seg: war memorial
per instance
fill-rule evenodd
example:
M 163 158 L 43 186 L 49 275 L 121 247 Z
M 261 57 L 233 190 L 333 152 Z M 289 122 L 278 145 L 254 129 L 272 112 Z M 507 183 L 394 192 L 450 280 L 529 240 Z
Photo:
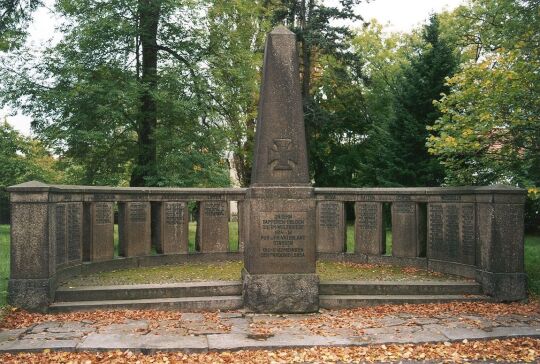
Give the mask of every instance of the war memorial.
M 11 209 L 11 269 L 8 298 L 11 305 L 29 310 L 54 312 L 106 308 L 155 308 L 187 311 L 245 309 L 252 312 L 303 313 L 316 312 L 321 308 L 343 308 L 380 302 L 439 302 L 455 299 L 478 299 L 502 302 L 523 300 L 527 297 L 526 278 L 524 271 L 524 190 L 506 186 L 443 188 L 315 188 L 310 184 L 295 35 L 281 26 L 269 34 L 266 45 L 251 186 L 247 188 L 123 188 L 53 185 L 31 182 L 10 187 Z M 104 287 L 72 291 L 61 285 L 71 278 L 95 272 L 195 262 L 214 262 L 244 259 L 242 282 L 206 284 L 180 284 L 173 287 L 135 287 L 123 290 Z M 315 269 L 317 260 L 385 264 L 414 267 L 464 277 L 473 283 L 460 285 L 394 285 L 372 282 L 368 284 L 320 282 Z M 238 201 L 239 250 L 229 250 L 230 201 Z M 198 203 L 197 232 L 197 252 L 188 252 L 189 203 Z M 346 204 L 354 205 L 355 247 L 353 252 L 346 252 Z M 391 256 L 385 252 L 385 215 L 389 211 L 393 238 Z M 117 214 L 119 240 L 118 257 L 114 254 L 115 210 Z

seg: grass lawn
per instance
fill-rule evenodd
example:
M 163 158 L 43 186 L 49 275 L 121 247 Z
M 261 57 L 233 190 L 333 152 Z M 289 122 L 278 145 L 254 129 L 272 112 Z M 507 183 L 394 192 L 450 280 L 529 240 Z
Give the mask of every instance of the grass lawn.
M 9 246 L 10 238 L 9 229 L 9 225 L 0 225 L 0 308 L 6 304 L 7 296 L 7 286 L 9 274 L 10 261 L 9 254 Z
M 206 264 L 190 264 L 182 266 L 149 268 L 144 270 L 130 270 L 105 273 L 100 275 L 106 282 L 119 284 L 128 282 L 137 283 L 152 281 L 174 281 L 182 279 L 187 280 L 215 279 L 228 280 L 235 280 L 240 278 L 241 262 L 232 262 L 228 263 Z M 364 279 L 448 279 L 449 277 L 406 268 L 388 267 L 359 266 L 352 264 L 342 264 L 326 262 L 319 262 L 317 269 L 323 280 L 346 279 L 353 279 L 360 276 Z M 535 295 L 540 295 L 540 236 L 534 236 L 528 235 L 525 240 L 525 265 L 529 280 L 529 290 Z M 9 225 L 0 225 L 0 308 L 6 304 L 7 288 L 7 283 L 9 272 Z M 238 222 L 231 222 L 229 226 L 230 247 L 233 252 L 238 249 Z M 354 228 L 351 224 L 347 230 L 347 251 L 352 252 L 354 245 Z M 193 222 L 189 225 L 189 250 L 194 252 L 196 226 Z M 386 236 L 387 254 L 391 253 L 392 241 L 391 233 L 389 230 Z M 117 250 L 118 240 L 117 227 L 115 225 L 115 245 Z

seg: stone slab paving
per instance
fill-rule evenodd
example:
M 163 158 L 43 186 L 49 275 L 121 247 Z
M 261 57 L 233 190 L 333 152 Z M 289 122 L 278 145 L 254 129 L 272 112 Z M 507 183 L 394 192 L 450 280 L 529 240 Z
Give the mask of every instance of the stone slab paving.
M 488 317 L 477 314 L 457 315 L 453 313 L 417 317 L 404 313 L 387 315 L 379 317 L 341 317 L 338 311 L 322 311 L 321 313 L 308 315 L 265 315 L 240 312 L 230 312 L 207 316 L 200 313 L 183 313 L 180 321 L 168 320 L 157 321 L 141 320 L 127 320 L 123 323 L 105 324 L 88 320 L 81 322 L 45 322 L 18 329 L 0 329 L 0 352 L 38 352 L 48 349 L 56 351 L 85 351 L 130 350 L 134 352 L 153 353 L 159 351 L 199 352 L 312 347 L 317 346 L 354 346 L 397 343 L 420 343 L 520 337 L 540 337 L 540 314 L 522 316 L 514 314 Z

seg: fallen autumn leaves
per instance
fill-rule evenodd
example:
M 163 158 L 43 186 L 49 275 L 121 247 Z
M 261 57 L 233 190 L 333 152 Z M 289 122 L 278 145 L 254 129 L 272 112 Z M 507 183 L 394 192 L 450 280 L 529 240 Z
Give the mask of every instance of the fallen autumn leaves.
M 152 355 L 137 354 L 129 351 L 123 352 L 119 351 L 100 353 L 86 353 L 47 352 L 35 354 L 8 354 L 0 355 L 0 361 L 4 363 L 139 363 L 280 363 L 289 363 L 368 362 L 410 360 L 426 360 L 438 362 L 494 361 L 501 360 L 512 362 L 534 362 L 540 358 L 540 339 L 519 338 L 504 340 L 478 341 L 414 345 L 386 345 L 362 347 L 338 347 L 299 349 L 288 349 L 272 351 L 263 350 L 253 351 L 223 352 L 216 352 L 196 354 L 170 353 L 159 353 Z

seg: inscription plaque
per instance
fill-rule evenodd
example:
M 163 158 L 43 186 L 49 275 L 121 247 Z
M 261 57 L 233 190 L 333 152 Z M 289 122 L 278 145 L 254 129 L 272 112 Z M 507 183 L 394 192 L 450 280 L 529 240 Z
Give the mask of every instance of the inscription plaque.
M 429 240 L 430 257 L 434 259 L 443 260 L 466 264 L 474 265 L 476 261 L 476 231 L 475 227 L 476 221 L 474 204 L 458 203 L 438 203 L 429 205 L 429 232 L 428 236 Z
M 380 255 L 385 253 L 385 236 L 382 206 L 382 203 L 374 202 L 356 202 L 355 207 L 356 216 L 355 229 L 356 246 L 355 251 L 358 253 L 376 255 Z
M 425 219 L 425 213 L 418 203 L 410 202 L 396 202 L 392 204 L 392 236 L 393 238 L 392 255 L 398 257 L 418 257 L 425 254 Z
M 345 227 L 345 212 L 344 203 L 335 201 L 324 201 L 317 204 L 317 223 L 316 227 L 317 245 L 317 251 L 327 253 L 342 253 L 345 249 L 346 234 Z
M 145 223 L 147 219 L 147 203 L 136 202 L 132 202 L 130 203 L 129 204 L 129 218 L 130 222 L 135 223 Z
M 445 255 L 446 259 L 455 261 L 458 257 L 458 248 L 460 244 L 459 237 L 459 207 L 455 204 L 447 204 L 445 207 L 446 209 L 444 217 L 444 234 L 445 246 L 447 247 L 447 251 Z
M 150 202 L 127 202 L 119 204 L 119 251 L 120 255 L 125 257 L 142 256 L 150 254 L 151 248 L 151 229 L 150 206 Z
M 474 265 L 476 262 L 476 247 L 475 216 L 475 209 L 474 204 L 463 204 L 461 207 L 461 237 L 462 247 L 461 251 L 462 255 L 462 263 Z
M 229 203 L 226 201 L 213 200 L 211 201 L 200 201 L 200 210 L 196 236 L 197 244 L 200 248 L 200 251 L 205 253 L 214 252 L 227 252 L 229 249 L 229 228 L 228 224 L 229 220 Z
M 188 221 L 187 206 L 186 202 L 172 201 L 165 202 L 152 203 L 152 241 L 155 245 L 157 252 L 162 254 L 181 253 L 188 253 Z
M 95 203 L 95 224 L 110 224 L 112 221 L 112 208 L 111 210 L 112 203 Z
M 67 213 L 67 221 L 68 249 L 67 256 L 69 262 L 81 260 L 81 251 L 82 237 L 81 233 L 82 221 L 82 203 L 69 203 Z
M 306 238 L 305 230 L 306 212 L 260 212 L 261 228 L 260 243 L 260 256 L 264 258 L 268 257 L 277 258 L 295 258 L 304 257 L 304 246 Z
M 56 264 L 58 265 L 66 263 L 67 259 L 66 254 L 66 206 L 62 204 L 63 205 L 56 205 L 55 210 L 55 233 L 56 237 L 55 241 L 56 245 Z

